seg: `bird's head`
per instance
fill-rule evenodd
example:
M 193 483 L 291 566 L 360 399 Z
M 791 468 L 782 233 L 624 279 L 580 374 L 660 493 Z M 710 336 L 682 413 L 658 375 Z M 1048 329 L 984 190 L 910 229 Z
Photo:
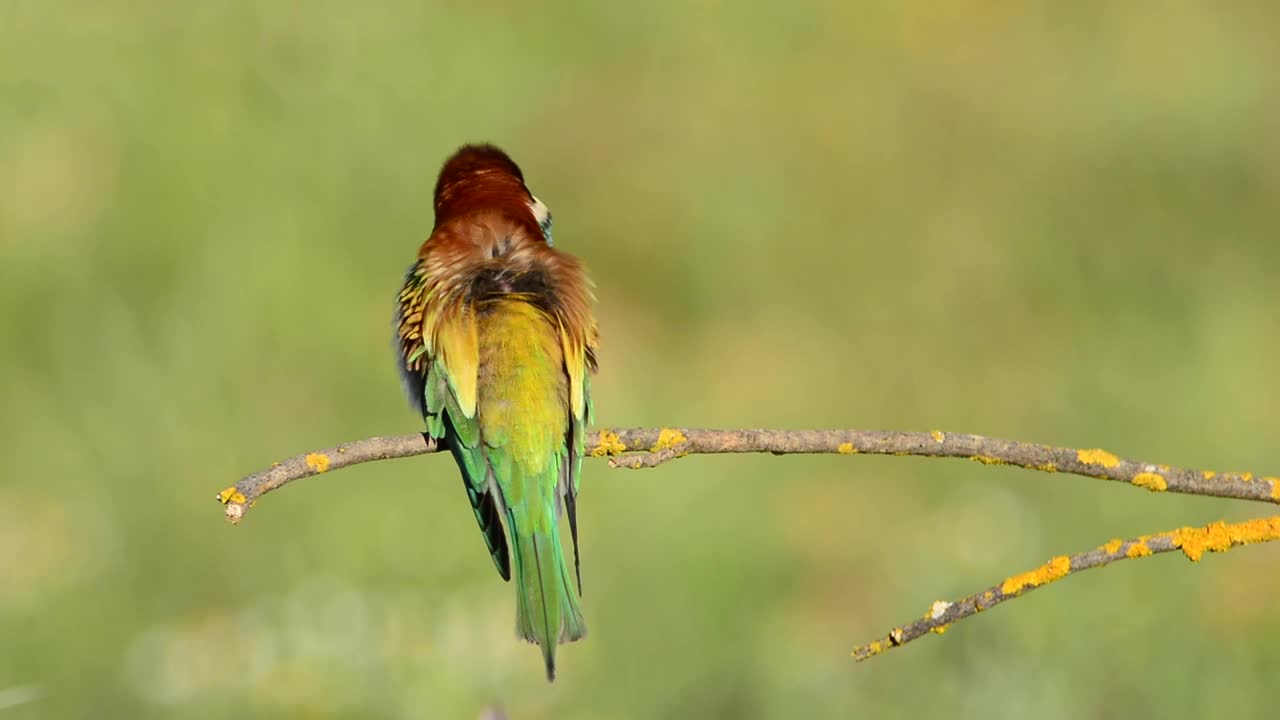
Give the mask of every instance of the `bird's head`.
M 504 151 L 490 144 L 464 145 L 446 161 L 441 169 L 434 193 L 434 205 L 437 227 L 447 221 L 478 211 L 500 210 L 522 221 L 532 221 L 547 242 L 551 242 L 551 214 L 547 206 L 535 197 L 525 185 L 521 169 Z

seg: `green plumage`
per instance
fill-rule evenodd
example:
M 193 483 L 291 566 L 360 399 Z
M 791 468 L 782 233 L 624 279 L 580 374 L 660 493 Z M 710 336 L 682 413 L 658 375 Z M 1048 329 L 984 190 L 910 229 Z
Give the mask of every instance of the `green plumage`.
M 469 498 L 494 562 L 503 578 L 508 578 L 507 547 L 495 514 L 502 507 L 514 563 L 517 598 L 517 634 L 541 646 L 549 678 L 554 677 L 555 645 L 581 638 L 586 633 L 577 595 L 560 543 L 558 523 L 562 494 L 576 494 L 586 418 L 573 418 L 561 336 L 552 318 L 536 307 L 517 298 L 487 301 L 477 312 L 478 375 L 475 417 L 465 416 L 447 375 L 452 371 L 438 357 L 429 365 L 424 388 L 425 420 L 432 436 L 451 436 L 451 448 L 466 481 Z
M 465 145 L 442 166 L 433 197 L 435 224 L 404 279 L 394 320 L 401 377 L 412 403 L 422 413 L 428 435 L 451 450 L 493 563 L 504 580 L 516 579 L 518 636 L 540 645 L 549 680 L 554 678 L 556 645 L 583 637 L 576 504 L 586 427 L 590 420 L 589 374 L 596 370 L 597 333 L 590 280 L 578 259 L 551 246 L 551 211 L 530 193 L 519 167 L 501 150 L 490 145 Z M 574 551 L 573 578 L 560 543 L 559 517 L 566 514 Z

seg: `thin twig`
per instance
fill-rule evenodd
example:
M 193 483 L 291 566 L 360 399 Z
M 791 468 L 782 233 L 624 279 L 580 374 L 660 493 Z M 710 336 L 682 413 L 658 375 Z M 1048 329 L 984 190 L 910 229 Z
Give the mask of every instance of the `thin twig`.
M 225 516 L 233 523 L 238 522 L 260 497 L 292 481 L 357 464 L 379 460 L 408 457 L 437 452 L 443 448 L 424 434 L 388 437 L 374 437 L 351 443 L 295 456 L 273 464 L 266 469 L 245 477 L 234 485 L 221 491 L 217 497 L 225 506 Z
M 851 655 L 859 662 L 931 633 L 942 634 L 954 623 L 1074 573 L 1125 559 L 1145 557 L 1180 549 L 1189 560 L 1198 561 L 1205 551 L 1224 552 L 1236 546 L 1280 539 L 1280 515 L 1234 523 L 1216 522 L 1202 528 L 1185 528 L 1127 540 L 1115 539 L 1095 549 L 1071 556 L 1058 556 L 1031 571 L 1010 577 L 998 584 L 952 603 L 937 600 L 922 618 L 892 629 L 885 637 L 856 647 Z
M 1280 503 L 1280 477 L 1256 477 L 1250 472 L 1221 473 L 1185 469 L 1124 459 L 1102 449 L 1075 449 L 939 431 L 913 432 L 850 430 L 724 430 L 673 428 L 635 429 L 604 429 L 592 435 L 587 452 L 594 457 L 609 457 L 610 466 L 634 469 L 652 467 L 689 454 L 747 453 L 798 454 L 865 454 L 963 458 L 987 464 L 1003 464 L 1052 473 L 1059 472 L 1126 483 L 1149 490 Z M 432 453 L 443 449 L 420 433 L 393 437 L 376 437 L 289 458 L 245 478 L 218 494 L 228 519 L 237 523 L 258 498 L 294 480 L 360 463 Z

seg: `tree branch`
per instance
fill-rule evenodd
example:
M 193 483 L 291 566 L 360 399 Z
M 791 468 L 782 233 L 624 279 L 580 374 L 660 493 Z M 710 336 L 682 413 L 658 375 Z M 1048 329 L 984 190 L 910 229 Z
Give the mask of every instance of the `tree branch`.
M 1059 556 L 1028 572 L 1012 576 L 984 591 L 970 595 L 952 603 L 937 600 L 922 618 L 892 629 L 885 637 L 856 647 L 851 655 L 859 662 L 931 633 L 943 634 L 952 624 L 1074 573 L 1121 560 L 1145 557 L 1180 549 L 1189 560 L 1198 561 L 1205 551 L 1224 552 L 1236 546 L 1280 539 L 1280 515 L 1234 523 L 1216 522 L 1202 528 L 1185 528 L 1127 540 L 1115 539 L 1095 549 L 1070 556 Z
M 1280 503 L 1280 477 L 1256 477 L 1251 473 L 1199 471 L 1124 459 L 1102 449 L 1075 449 L 956 433 L 847 430 L 724 430 L 673 428 L 649 429 L 602 429 L 589 438 L 588 455 L 609 458 L 610 467 L 635 469 L 652 467 L 691 454 L 747 453 L 796 454 L 863 454 L 963 458 L 986 464 L 1000 464 L 1053 473 L 1058 472 L 1126 483 L 1149 490 Z M 292 457 L 246 477 L 217 495 L 229 520 L 237 523 L 259 497 L 298 479 L 361 463 L 437 452 L 442 448 L 422 434 L 376 437 Z
M 690 454 L 750 453 L 793 454 L 864 454 L 962 458 L 986 464 L 999 464 L 1126 483 L 1146 490 L 1280 503 L 1280 477 L 1256 477 L 1251 473 L 1199 471 L 1124 459 L 1102 449 L 1075 449 L 955 433 L 846 430 L 722 430 L 673 428 L 645 429 L 604 429 L 592 435 L 586 451 L 592 457 L 608 457 L 611 468 L 650 468 Z M 1219 521 L 1202 528 L 1184 528 L 1125 541 L 1117 539 L 1095 549 L 1072 556 L 1058 556 L 1034 570 L 1010 577 L 986 590 L 950 603 L 938 600 L 922 618 L 893 629 L 885 637 L 853 649 L 858 662 L 931 633 L 942 634 L 953 623 L 1073 573 L 1127 559 L 1180 550 L 1194 562 L 1207 551 L 1225 551 L 1237 546 L 1280 539 L 1280 516 L 1228 524 Z M 288 458 L 243 479 L 218 494 L 227 518 L 236 524 L 261 496 L 298 479 L 361 463 L 433 453 L 444 449 L 422 433 L 391 437 L 376 437 Z

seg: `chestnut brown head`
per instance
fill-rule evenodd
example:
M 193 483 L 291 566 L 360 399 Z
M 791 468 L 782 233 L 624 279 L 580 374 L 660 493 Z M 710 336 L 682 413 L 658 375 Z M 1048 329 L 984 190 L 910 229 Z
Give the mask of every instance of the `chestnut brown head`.
M 551 239 L 551 215 L 546 206 L 533 195 L 525 184 L 521 168 L 504 152 L 492 144 L 474 144 L 461 147 L 443 164 L 435 189 L 434 202 L 437 228 L 445 222 L 482 209 L 504 208 L 520 220 L 532 220 L 547 241 Z

